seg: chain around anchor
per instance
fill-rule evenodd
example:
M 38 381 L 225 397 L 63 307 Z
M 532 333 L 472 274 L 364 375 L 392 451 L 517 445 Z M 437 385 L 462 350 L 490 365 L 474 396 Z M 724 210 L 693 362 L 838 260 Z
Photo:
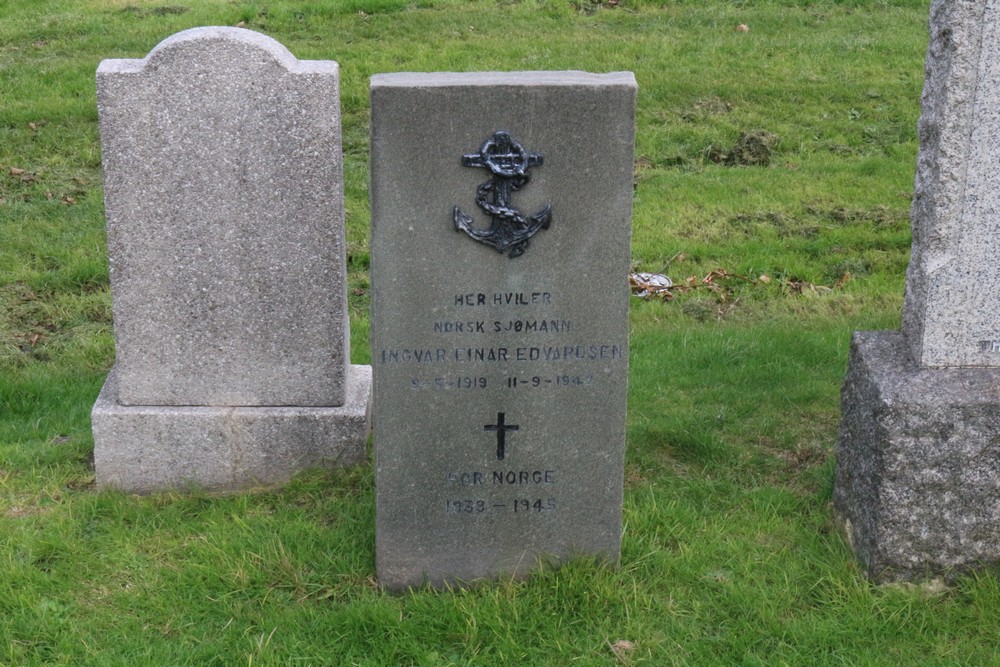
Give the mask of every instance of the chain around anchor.
M 455 227 L 479 242 L 494 248 L 501 253 L 507 252 L 510 259 L 522 255 L 528 247 L 530 238 L 540 229 L 547 229 L 551 223 L 551 205 L 546 206 L 534 215 L 526 216 L 511 206 L 512 193 L 522 188 L 530 182 L 529 168 L 543 164 L 543 156 L 536 153 L 529 153 L 506 132 L 501 130 L 496 132 L 484 142 L 478 153 L 464 155 L 461 162 L 464 166 L 486 168 L 492 173 L 491 179 L 479 185 L 477 189 L 476 204 L 492 218 L 489 229 L 477 229 L 472 226 L 473 220 L 455 205 L 453 215 Z

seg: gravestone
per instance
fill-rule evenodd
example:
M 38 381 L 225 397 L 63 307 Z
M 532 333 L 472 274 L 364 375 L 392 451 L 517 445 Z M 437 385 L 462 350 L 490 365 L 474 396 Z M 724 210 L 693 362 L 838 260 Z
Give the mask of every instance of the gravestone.
M 867 574 L 877 581 L 910 580 L 953 573 L 1000 561 L 1000 273 L 1000 190 L 997 179 L 1000 150 L 1000 4 L 992 1 L 936 0 L 931 5 L 931 34 L 919 130 L 920 146 L 912 210 L 913 246 L 908 274 L 901 332 L 859 332 L 854 335 L 842 397 L 843 416 L 838 443 L 834 503 Z
M 389 74 L 372 77 L 372 221 L 374 436 L 377 470 L 377 570 L 380 583 L 389 589 L 464 584 L 487 578 L 525 575 L 542 561 L 557 562 L 579 555 L 615 562 L 620 552 L 628 346 L 630 230 L 636 84 L 632 73 L 534 72 L 458 74 Z
M 116 362 L 92 412 L 97 483 L 142 492 L 191 485 L 208 489 L 227 489 L 282 482 L 305 466 L 363 461 L 368 428 L 370 367 L 350 365 L 346 292 L 338 65 L 332 61 L 299 61 L 274 39 L 240 28 L 211 27 L 186 30 L 164 40 L 142 60 L 104 60 L 96 72 L 115 339 Z

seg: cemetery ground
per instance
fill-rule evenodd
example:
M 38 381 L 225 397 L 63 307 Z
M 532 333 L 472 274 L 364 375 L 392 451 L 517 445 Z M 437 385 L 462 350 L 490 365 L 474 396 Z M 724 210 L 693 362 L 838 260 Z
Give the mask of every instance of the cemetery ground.
M 928 8 L 926 0 L 776 0 L 751 3 L 632 0 L 348 0 L 326 3 L 107 0 L 0 2 L 0 664 L 342 664 L 347 665 L 992 664 L 997 661 L 998 572 L 980 572 L 920 586 L 873 586 L 864 578 L 833 518 L 831 499 L 839 394 L 852 330 L 898 328 L 910 239 L 908 210 L 912 189 Z M 633 70 L 639 83 L 633 239 L 634 269 L 668 275 L 676 286 L 652 299 L 633 298 L 623 554 L 617 569 L 578 561 L 522 581 L 501 581 L 469 590 L 388 595 L 374 581 L 374 475 L 371 467 L 304 473 L 282 488 L 218 496 L 196 490 L 140 496 L 94 489 L 89 412 L 113 358 L 93 71 L 103 58 L 139 58 L 173 32 L 199 25 L 243 25 L 281 40 L 299 59 L 335 59 L 341 67 L 353 363 L 368 364 L 368 77 L 376 72 L 558 69 Z

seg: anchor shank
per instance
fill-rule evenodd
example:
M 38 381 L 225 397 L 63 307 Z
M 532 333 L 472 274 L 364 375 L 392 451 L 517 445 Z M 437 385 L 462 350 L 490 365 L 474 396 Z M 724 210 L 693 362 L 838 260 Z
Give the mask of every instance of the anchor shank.
M 494 204 L 499 207 L 506 208 L 510 208 L 510 204 L 512 199 L 512 185 L 510 179 L 495 179 L 494 198 Z

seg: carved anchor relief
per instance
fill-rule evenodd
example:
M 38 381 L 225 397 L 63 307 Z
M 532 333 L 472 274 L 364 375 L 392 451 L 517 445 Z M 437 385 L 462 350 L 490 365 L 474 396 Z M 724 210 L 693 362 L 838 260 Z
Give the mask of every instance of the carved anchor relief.
M 552 215 L 550 204 L 534 215 L 526 216 L 511 206 L 512 193 L 530 183 L 529 168 L 543 164 L 543 155 L 528 152 L 505 131 L 497 131 L 484 142 L 478 153 L 463 155 L 462 162 L 463 166 L 487 168 L 492 174 L 490 180 L 478 185 L 476 203 L 486 213 L 492 217 L 489 229 L 477 229 L 472 226 L 473 219 L 455 206 L 453 215 L 455 227 L 479 242 L 494 248 L 501 253 L 507 252 L 510 259 L 522 255 L 528 247 L 530 238 L 541 229 L 550 227 Z

